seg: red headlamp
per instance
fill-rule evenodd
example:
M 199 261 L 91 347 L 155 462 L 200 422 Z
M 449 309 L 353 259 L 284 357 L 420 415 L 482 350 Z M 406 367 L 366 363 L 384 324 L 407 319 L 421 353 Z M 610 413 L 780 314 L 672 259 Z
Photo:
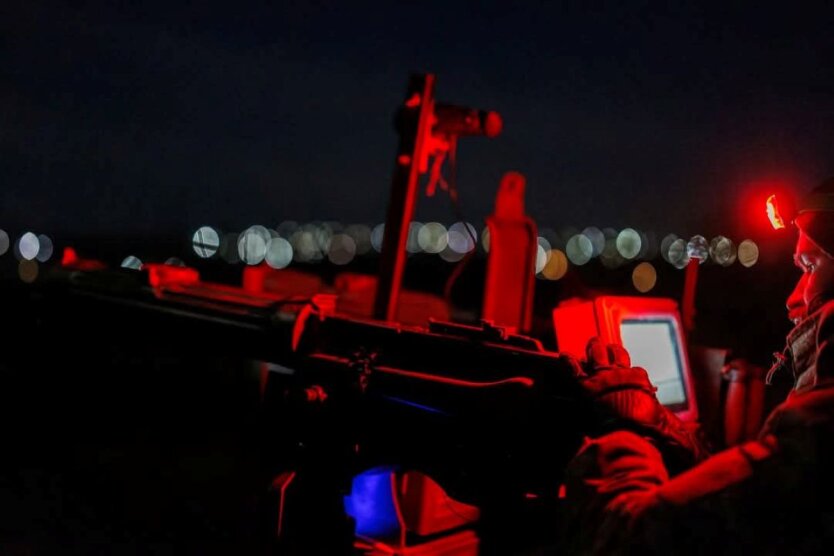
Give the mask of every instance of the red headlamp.
M 768 196 L 766 203 L 766 209 L 767 215 L 772 227 L 776 230 L 786 228 L 785 221 L 780 212 L 777 202 L 775 194 Z

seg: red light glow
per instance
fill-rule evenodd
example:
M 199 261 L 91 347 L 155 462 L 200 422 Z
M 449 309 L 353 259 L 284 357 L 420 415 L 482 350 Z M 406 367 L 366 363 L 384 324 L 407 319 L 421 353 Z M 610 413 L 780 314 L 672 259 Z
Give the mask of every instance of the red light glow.
M 729 237 L 737 236 L 750 238 L 759 241 L 769 238 L 773 239 L 775 235 L 788 237 L 780 232 L 790 228 L 795 214 L 796 200 L 799 193 L 797 184 L 805 182 L 801 177 L 786 175 L 759 179 L 746 183 L 738 197 L 738 217 L 734 221 L 736 228 L 722 228 L 721 232 Z
M 420 106 L 421 101 L 421 97 L 419 93 L 415 92 L 410 98 L 405 101 L 405 106 L 409 108 L 416 108 Z
M 141 267 L 148 272 L 148 279 L 150 286 L 156 288 L 172 286 L 195 285 L 201 281 L 197 270 L 190 268 L 173 266 L 165 264 L 147 263 Z
M 769 221 L 775 230 L 786 228 L 784 220 L 779 211 L 775 194 L 769 196 L 766 202 L 766 209 Z

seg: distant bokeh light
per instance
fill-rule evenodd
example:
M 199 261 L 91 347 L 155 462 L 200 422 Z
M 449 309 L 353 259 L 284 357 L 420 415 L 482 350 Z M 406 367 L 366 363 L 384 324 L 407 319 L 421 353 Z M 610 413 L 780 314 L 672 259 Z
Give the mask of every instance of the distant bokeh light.
M 581 233 L 578 229 L 572 226 L 567 226 L 565 227 L 561 227 L 556 235 L 558 240 L 559 241 L 551 241 L 551 245 L 555 245 L 560 248 L 564 246 L 566 252 L 567 245 L 571 238 Z
M 635 288 L 641 293 L 645 293 L 654 288 L 657 280 L 657 274 L 653 265 L 648 262 L 642 262 L 635 267 L 632 273 L 632 281 Z
M 443 260 L 450 263 L 454 263 L 462 260 L 466 253 L 456 251 L 449 246 L 447 246 L 439 255 Z
M 313 222 L 304 225 L 302 229 L 312 235 L 317 248 L 312 258 L 314 260 L 319 260 L 323 258 L 323 254 L 329 253 L 331 237 L 336 233 L 340 230 L 334 230 L 333 223 L 323 223 Z
M 593 252 L 593 246 L 589 238 L 581 234 L 576 234 L 568 240 L 566 247 L 566 254 L 570 262 L 578 266 L 584 265 L 591 259 Z
M 674 234 L 668 234 L 662 239 L 660 246 L 660 253 L 664 260 L 665 260 L 671 264 L 671 261 L 669 257 L 669 251 L 672 244 L 680 238 Z
M 201 226 L 194 234 L 192 238 L 192 245 L 195 252 L 200 258 L 209 258 L 215 255 L 218 251 L 220 247 L 220 234 L 213 228 L 209 226 Z
M 538 274 L 542 272 L 548 260 L 549 250 L 545 250 L 540 242 L 537 246 L 535 268 L 535 273 Z
M 592 257 L 596 257 L 600 255 L 605 247 L 605 235 L 599 228 L 591 226 L 585 228 L 581 233 L 590 240 L 593 249 L 592 253 Z
M 434 254 L 442 252 L 448 244 L 447 231 L 443 224 L 436 222 L 428 222 L 419 231 L 417 239 L 420 247 L 424 252 Z
M 668 261 L 674 266 L 679 269 L 685 268 L 689 262 L 689 258 L 687 248 L 687 242 L 684 240 L 679 238 L 670 244 L 667 256 L 668 256 Z
M 258 225 L 250 227 L 239 236 L 238 243 L 238 254 L 241 260 L 249 265 L 255 265 L 259 264 L 265 259 L 268 242 L 272 239 L 269 232 L 265 227 Z
M 38 238 L 33 232 L 27 232 L 18 240 L 18 251 L 23 259 L 30 261 L 36 258 L 40 248 L 40 243 Z
M 276 237 L 271 239 L 266 253 L 265 260 L 270 267 L 277 269 L 282 269 L 287 267 L 293 259 L 293 248 L 289 241 L 281 237 Z
M 143 262 L 136 256 L 130 255 L 125 258 L 120 264 L 121 268 L 125 268 L 135 270 L 141 270 Z
M 709 257 L 709 245 L 704 236 L 696 235 L 691 238 L 687 244 L 687 256 L 691 259 L 698 259 L 702 265 Z
M 474 249 L 477 238 L 477 232 L 471 223 L 456 222 L 450 226 L 448 233 L 448 247 L 457 253 L 464 254 Z
M 371 243 L 375 251 L 380 252 L 382 251 L 382 247 L 385 229 L 385 224 L 381 223 L 374 227 L 371 233 Z
M 371 240 L 371 230 L 369 226 L 362 224 L 353 224 L 346 228 L 345 233 L 353 239 L 356 247 L 356 255 L 365 255 L 372 249 Z
M 448 239 L 447 241 L 448 249 L 460 254 L 465 254 L 470 249 L 471 241 L 465 234 L 457 230 L 452 230 L 450 229 L 448 233 Z
M 551 246 L 549 242 L 546 238 L 539 236 L 537 239 L 537 251 L 535 267 L 535 273 L 538 274 L 542 272 L 549 259 L 551 250 Z
M 23 282 L 32 284 L 37 279 L 39 270 L 37 261 L 31 260 L 21 260 L 18 265 L 18 273 L 19 277 Z
M 544 277 L 550 280 L 558 280 L 565 276 L 569 266 L 567 257 L 564 252 L 558 249 L 554 249 L 549 252 L 549 257 L 546 264 L 541 272 Z
M 413 254 L 421 252 L 422 248 L 419 242 L 419 234 L 423 227 L 423 223 L 415 221 L 412 221 L 409 225 L 406 247 L 406 251 Z
M 746 267 L 751 267 L 757 263 L 759 255 L 759 249 L 755 242 L 748 239 L 743 241 L 739 245 L 737 254 L 739 263 Z
M 728 237 L 718 235 L 710 243 L 710 255 L 715 262 L 726 267 L 731 265 L 736 259 L 737 255 L 735 245 Z
M 0 255 L 4 254 L 8 251 L 10 244 L 10 239 L 8 235 L 4 230 L 0 229 Z
M 617 250 L 623 258 L 630 260 L 635 258 L 640 253 L 642 246 L 642 241 L 639 233 L 635 230 L 631 228 L 624 228 L 618 235 L 616 241 Z
M 356 253 L 356 248 L 354 240 L 348 234 L 337 234 L 332 236 L 328 252 L 328 258 L 333 264 L 340 265 L 346 265 L 352 261 Z
M 39 234 L 38 239 L 40 247 L 36 258 L 38 261 L 43 263 L 48 261 L 52 257 L 54 248 L 53 242 L 49 237 L 44 234 Z
M 289 240 L 293 251 L 294 260 L 304 263 L 313 262 L 320 260 L 322 256 L 315 238 L 314 234 L 308 230 L 300 229 L 293 233 Z
M 640 235 L 642 244 L 640 252 L 638 254 L 638 259 L 649 260 L 656 258 L 658 251 L 658 246 L 655 233 L 651 231 L 647 232 L 640 231 Z
M 620 266 L 625 263 L 625 260 L 620 254 L 616 246 L 616 233 L 613 237 L 607 237 L 605 241 L 605 245 L 599 257 L 600 262 L 605 268 L 612 269 L 618 268 Z
M 266 243 L 271 237 L 271 234 L 269 229 L 262 225 L 252 225 L 243 233 L 247 233 L 260 236 Z

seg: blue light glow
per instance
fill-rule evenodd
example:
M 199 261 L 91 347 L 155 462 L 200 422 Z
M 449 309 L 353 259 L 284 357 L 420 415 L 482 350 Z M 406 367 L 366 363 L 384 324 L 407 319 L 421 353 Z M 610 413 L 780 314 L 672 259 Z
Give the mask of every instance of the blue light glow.
M 394 471 L 394 467 L 377 467 L 364 472 L 354 477 L 350 494 L 344 497 L 344 504 L 345 512 L 355 520 L 355 535 L 378 539 L 393 538 L 398 536 L 400 532 L 400 525 L 398 519 L 391 478 Z

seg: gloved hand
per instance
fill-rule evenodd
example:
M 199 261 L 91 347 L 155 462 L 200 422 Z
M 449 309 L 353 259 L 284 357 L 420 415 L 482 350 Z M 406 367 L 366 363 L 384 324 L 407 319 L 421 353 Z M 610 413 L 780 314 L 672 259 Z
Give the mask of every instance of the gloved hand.
M 706 451 L 693 432 L 670 411 L 659 402 L 655 394 L 656 389 L 651 383 L 647 373 L 643 368 L 631 366 L 630 356 L 623 346 L 603 343 L 597 338 L 592 338 L 586 348 L 587 362 L 579 381 L 585 391 L 591 398 L 603 433 L 626 429 L 650 438 L 662 453 L 670 471 L 676 472 L 687 468 L 706 457 Z

